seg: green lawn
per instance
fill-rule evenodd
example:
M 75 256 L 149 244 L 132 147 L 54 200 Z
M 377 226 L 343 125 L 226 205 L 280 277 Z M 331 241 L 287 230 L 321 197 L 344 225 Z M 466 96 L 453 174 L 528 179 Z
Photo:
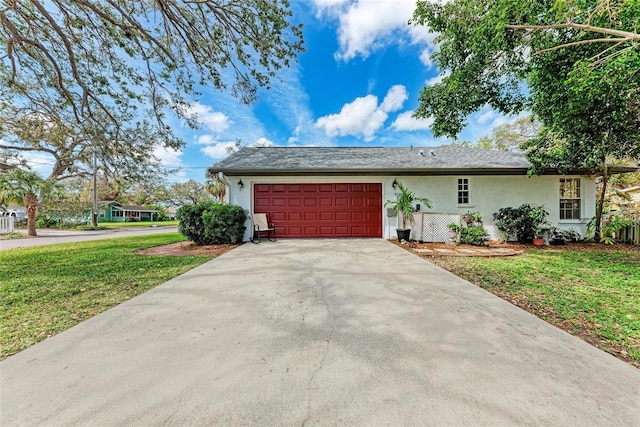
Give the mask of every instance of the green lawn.
M 0 333 L 1 360 L 101 312 L 150 289 L 213 258 L 209 256 L 150 256 L 133 254 L 133 250 L 184 241 L 184 236 L 175 233 L 109 239 L 85 242 L 13 249 L 0 252 L 0 310 L 1 314 Z
M 157 221 L 151 222 L 147 221 L 141 222 L 99 222 L 98 225 L 104 227 L 114 228 L 131 227 L 149 227 L 153 224 L 160 226 L 177 226 L 180 222 L 177 220 L 172 220 L 168 221 Z
M 623 245 L 609 247 L 594 245 L 577 251 L 570 248 L 533 250 L 521 256 L 501 258 L 442 258 L 432 260 L 437 264 L 491 292 L 584 339 L 605 350 L 640 367 L 640 250 Z

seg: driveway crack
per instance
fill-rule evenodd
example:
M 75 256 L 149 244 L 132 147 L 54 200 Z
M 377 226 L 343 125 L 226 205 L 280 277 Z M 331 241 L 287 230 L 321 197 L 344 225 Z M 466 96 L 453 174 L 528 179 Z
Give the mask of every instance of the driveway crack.
M 330 317 L 331 326 L 328 335 L 325 339 L 326 344 L 320 361 L 318 367 L 312 372 L 307 385 L 307 393 L 308 397 L 307 402 L 307 414 L 302 423 L 302 427 L 305 427 L 306 423 L 309 421 L 311 412 L 311 398 L 312 384 L 318 372 L 322 369 L 330 348 L 330 344 L 334 334 L 335 328 L 335 324 L 337 317 L 326 299 L 325 292 L 325 285 L 319 281 L 312 286 L 316 291 L 318 298 L 324 303 L 327 312 Z

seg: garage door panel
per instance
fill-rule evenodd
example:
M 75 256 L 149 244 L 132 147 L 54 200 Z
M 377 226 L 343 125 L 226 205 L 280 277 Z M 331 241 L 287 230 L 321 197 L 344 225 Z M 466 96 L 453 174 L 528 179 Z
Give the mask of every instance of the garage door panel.
M 314 237 L 318 235 L 318 227 L 316 226 L 305 226 L 304 228 L 304 232 L 305 236 L 309 236 Z
M 335 200 L 335 206 L 338 207 L 348 207 L 349 205 L 349 198 L 345 197 L 336 197 Z
M 336 236 L 341 237 L 347 237 L 350 235 L 350 231 L 348 226 L 336 226 L 335 228 L 335 232 Z
M 274 222 L 279 237 L 382 237 L 382 184 L 364 183 L 331 183 L 309 184 L 254 184 L 254 211 L 267 213 L 270 222 Z

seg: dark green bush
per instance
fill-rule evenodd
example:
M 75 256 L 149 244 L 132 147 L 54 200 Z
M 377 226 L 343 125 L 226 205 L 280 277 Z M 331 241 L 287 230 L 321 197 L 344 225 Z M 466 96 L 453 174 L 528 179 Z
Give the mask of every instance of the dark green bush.
M 242 207 L 235 205 L 229 205 L 217 204 L 203 213 L 203 220 L 205 227 L 205 234 L 208 244 L 232 244 L 241 243 L 246 229 L 245 222 L 247 217 L 246 213 Z
M 200 245 L 235 243 L 241 243 L 245 230 L 246 213 L 240 206 L 232 205 L 224 205 L 212 202 L 202 202 L 197 204 L 184 206 L 177 211 L 176 217 L 179 221 L 178 231 L 190 240 Z
M 502 208 L 493 214 L 496 227 L 507 236 L 515 235 L 519 243 L 531 243 L 536 234 L 536 229 L 545 222 L 548 213 L 546 209 L 542 206 L 526 203 L 517 208 L 508 207 Z
M 460 231 L 460 243 L 474 245 L 479 246 L 483 246 L 486 242 L 489 236 L 485 228 L 483 227 L 469 226 L 467 227 L 462 227 Z
M 199 245 L 205 245 L 206 239 L 204 223 L 202 217 L 204 212 L 214 206 L 215 202 L 202 202 L 197 204 L 184 206 L 179 209 L 176 214 L 176 218 L 179 222 L 178 231 L 182 234 L 189 240 L 194 242 Z

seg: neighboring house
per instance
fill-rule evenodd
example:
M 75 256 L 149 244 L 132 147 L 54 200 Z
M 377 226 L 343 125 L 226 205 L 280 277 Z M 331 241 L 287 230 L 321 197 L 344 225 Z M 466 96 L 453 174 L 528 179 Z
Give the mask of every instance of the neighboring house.
M 630 197 L 630 201 L 631 203 L 635 203 L 636 205 L 640 205 L 640 186 L 635 186 L 633 187 L 629 187 L 619 191 L 629 196 Z
M 631 187 L 620 189 L 616 189 L 617 193 L 623 195 L 621 197 L 614 193 L 607 194 L 610 200 L 610 210 L 631 213 L 640 211 L 640 186 Z
M 524 154 L 449 146 L 417 148 L 413 147 L 389 148 L 245 147 L 209 169 L 209 173 L 225 175 L 229 187 L 227 195 L 229 203 L 240 205 L 249 212 L 267 213 L 270 222 L 274 223 L 279 237 L 394 237 L 399 218 L 384 208 L 385 201 L 396 198 L 394 183 L 400 182 L 418 195 L 429 198 L 434 205 L 430 210 L 421 209 L 427 216 L 417 213 L 412 238 L 428 241 L 440 241 L 435 236 L 447 235 L 447 224 L 468 211 L 482 213 L 484 225 L 494 238 L 500 236 L 493 223 L 493 213 L 505 206 L 517 207 L 524 203 L 544 205 L 549 211 L 548 221 L 564 229 L 573 229 L 584 235 L 587 223 L 595 214 L 595 178 L 580 169 L 563 176 L 552 170 L 541 176 L 526 176 L 529 165 Z M 614 167 L 612 173 L 636 171 L 628 167 Z M 248 220 L 245 238 L 249 237 L 252 224 Z
M 115 201 L 104 201 L 98 203 L 98 222 L 115 222 L 138 221 L 153 221 L 154 215 L 157 211 L 143 206 L 131 205 L 125 205 Z

